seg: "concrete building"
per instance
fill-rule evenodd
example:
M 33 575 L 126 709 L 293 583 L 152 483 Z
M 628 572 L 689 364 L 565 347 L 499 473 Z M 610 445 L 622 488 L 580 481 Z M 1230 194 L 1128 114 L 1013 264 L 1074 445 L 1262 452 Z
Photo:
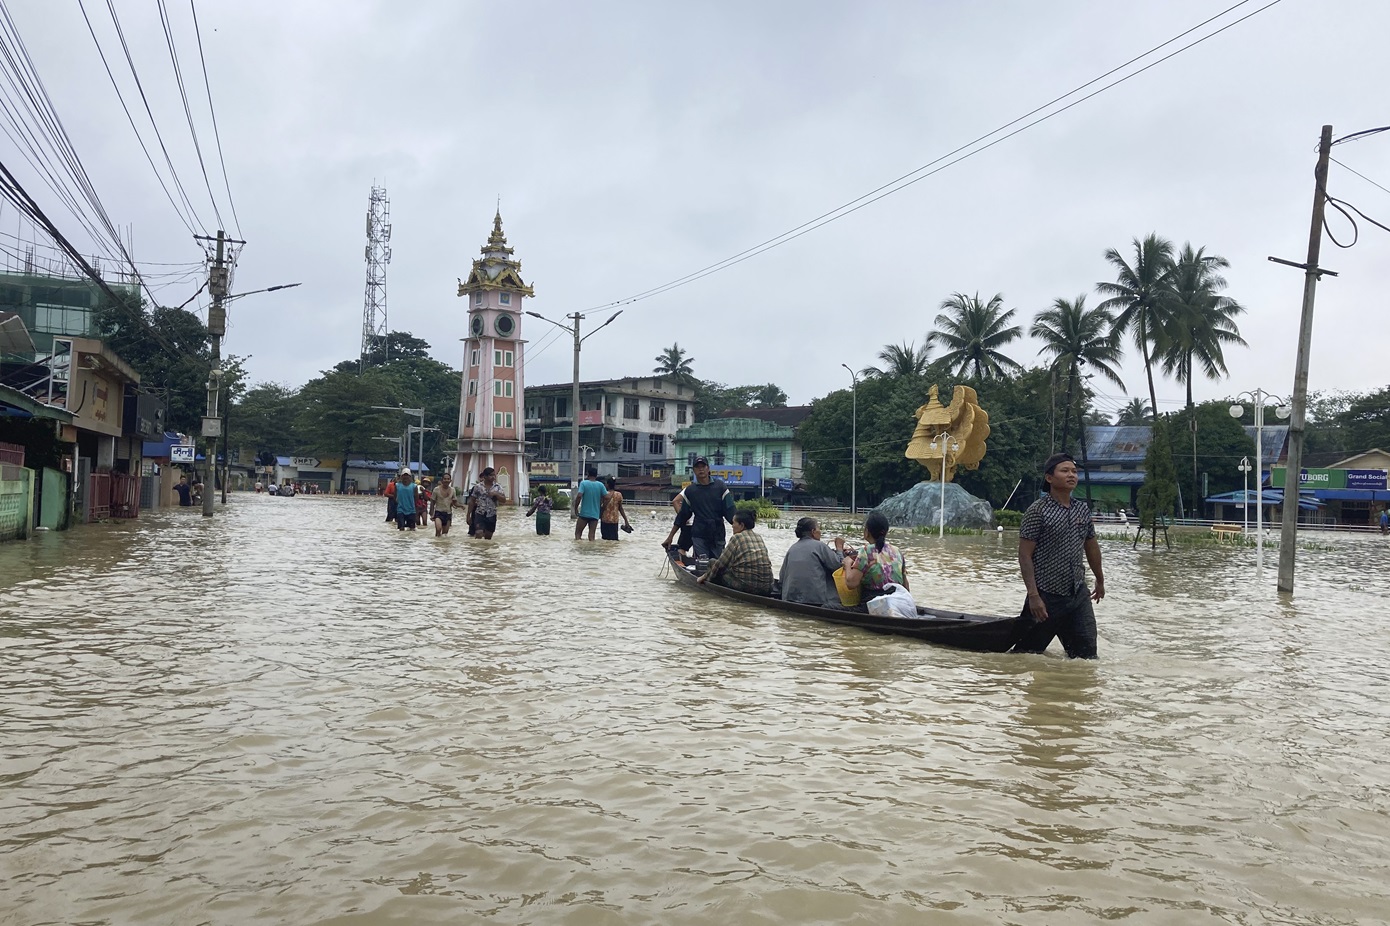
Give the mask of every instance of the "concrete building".
M 811 412 L 811 405 L 795 407 L 735 409 L 680 430 L 676 437 L 679 462 L 671 481 L 676 488 L 693 480 L 692 465 L 697 456 L 705 456 L 710 462 L 712 475 L 724 480 L 737 498 L 747 498 L 764 495 L 782 503 L 804 488 L 805 453 L 797 437 L 797 427 Z
M 695 393 L 692 386 L 674 378 L 651 376 L 584 382 L 580 384 L 579 427 L 582 461 L 597 466 L 600 475 L 621 478 L 624 492 L 653 496 L 638 489 L 659 489 L 664 497 L 675 462 L 675 434 L 694 421 Z M 531 451 L 531 473 L 534 481 L 569 485 L 576 470 L 572 465 L 572 382 L 531 387 L 525 395 L 526 435 Z M 643 501 L 660 499 L 643 497 Z
M 1380 511 L 1390 506 L 1390 452 L 1376 448 L 1350 455 L 1340 452 L 1306 455 L 1300 478 L 1300 495 L 1309 495 L 1323 503 L 1322 521 L 1339 525 L 1370 526 L 1377 524 Z M 1269 483 L 1276 489 L 1286 486 L 1286 468 L 1281 466 L 1271 470 Z
M 522 335 L 523 300 L 533 295 L 533 290 L 520 276 L 521 262 L 512 258 L 513 250 L 506 243 L 500 212 L 495 216 L 491 235 L 481 250 L 482 258 L 474 261 L 467 281 L 460 281 L 457 294 L 468 301 L 468 336 L 465 342 L 457 448 L 451 470 L 456 486 L 472 486 L 483 468 L 495 468 L 498 482 L 514 505 L 529 494 L 526 469 L 524 426 L 521 415 L 524 386 L 524 342 Z

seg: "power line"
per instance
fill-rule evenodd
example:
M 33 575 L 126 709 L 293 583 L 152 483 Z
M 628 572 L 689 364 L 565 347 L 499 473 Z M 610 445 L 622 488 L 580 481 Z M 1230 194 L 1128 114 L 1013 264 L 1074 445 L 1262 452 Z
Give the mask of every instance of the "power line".
M 203 77 L 209 106 L 209 110 L 214 131 L 214 135 L 230 208 L 233 215 L 238 237 L 242 237 L 239 221 L 232 198 L 218 126 L 215 114 L 205 60 L 194 0 L 190 0 L 190 6 L 199 53 Z
M 175 43 L 164 0 L 157 0 L 157 6 L 178 89 L 200 168 L 219 228 L 225 227 L 211 187 L 191 111 L 185 85 L 177 55 Z
M 594 306 L 584 311 L 595 311 L 645 300 L 724 270 L 787 243 L 951 167 L 1064 112 L 1212 38 L 1281 2 L 1274 0 L 1239 18 L 1067 104 L 1004 134 L 999 134 L 1038 113 L 1145 58 L 1252 1 L 1241 0 L 1232 6 L 1101 75 L 908 173 L 798 226 L 699 270 L 626 298 Z M 986 144 L 975 146 L 994 135 L 1000 135 Z
M 1332 162 L 1337 164 L 1367 182 L 1385 192 L 1390 193 L 1389 189 L 1340 161 L 1335 158 L 1329 158 Z

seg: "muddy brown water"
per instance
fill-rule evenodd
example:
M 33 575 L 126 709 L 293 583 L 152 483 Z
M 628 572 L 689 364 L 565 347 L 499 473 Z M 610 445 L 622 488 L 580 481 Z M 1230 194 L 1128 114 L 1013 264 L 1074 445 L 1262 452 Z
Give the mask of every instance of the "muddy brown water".
M 178 508 L 0 547 L 0 924 L 823 923 L 1385 923 L 1390 916 L 1390 546 L 1379 536 L 1316 538 L 1325 548 L 1300 553 L 1298 597 L 1280 599 L 1270 567 L 1258 582 L 1250 548 L 1186 549 L 1155 556 L 1105 542 L 1109 597 L 1099 606 L 1101 661 L 965 653 L 824 624 L 696 594 L 661 576 L 664 527 L 637 508 L 637 531 L 616 544 L 573 542 L 563 515 L 545 539 L 516 510 L 503 511 L 494 543 L 394 532 L 378 500 L 238 495 L 210 521 Z M 918 601 L 966 610 L 1015 613 L 1022 601 L 1011 538 L 895 536 L 907 550 Z M 793 540 L 788 529 L 764 530 L 775 559 Z

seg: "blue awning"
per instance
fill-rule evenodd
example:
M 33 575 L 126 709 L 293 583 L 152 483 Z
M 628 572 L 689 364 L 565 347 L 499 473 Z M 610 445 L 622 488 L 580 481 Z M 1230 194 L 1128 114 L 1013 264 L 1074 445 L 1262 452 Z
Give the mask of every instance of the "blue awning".
M 1207 497 L 1205 501 L 1209 503 L 1228 504 L 1261 504 L 1261 494 L 1255 490 L 1237 490 Z M 1302 490 L 1299 494 L 1299 507 L 1303 510 L 1315 510 L 1326 506 L 1315 496 L 1311 490 Z M 1264 488 L 1263 493 L 1263 505 L 1283 505 L 1284 494 L 1282 489 Z

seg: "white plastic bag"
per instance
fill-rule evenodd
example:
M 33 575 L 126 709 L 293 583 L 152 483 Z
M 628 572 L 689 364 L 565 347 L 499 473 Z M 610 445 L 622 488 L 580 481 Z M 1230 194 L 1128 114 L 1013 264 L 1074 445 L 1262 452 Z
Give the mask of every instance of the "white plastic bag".
M 884 594 L 871 599 L 867 602 L 867 608 L 870 614 L 877 616 L 889 616 L 907 618 L 918 618 L 915 602 L 910 592 L 905 588 L 894 583 L 890 583 L 884 587 Z

